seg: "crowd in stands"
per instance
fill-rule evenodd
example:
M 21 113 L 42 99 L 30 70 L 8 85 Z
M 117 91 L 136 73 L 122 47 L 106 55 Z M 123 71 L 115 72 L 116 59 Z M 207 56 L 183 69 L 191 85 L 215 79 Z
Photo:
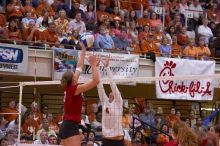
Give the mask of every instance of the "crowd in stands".
M 190 111 L 188 115 L 182 115 L 175 107 L 171 107 L 170 113 L 165 115 L 162 107 L 157 107 L 153 108 L 153 105 L 149 102 L 145 102 L 141 99 L 139 101 L 129 105 L 129 107 L 124 107 L 123 112 L 122 124 L 124 132 L 124 138 L 125 146 L 178 146 L 178 144 L 182 146 L 219 146 L 220 138 L 220 120 L 218 121 L 217 117 L 219 110 L 219 103 L 217 102 L 214 107 L 214 110 L 209 114 L 206 110 L 198 111 L 194 109 Z M 33 101 L 28 109 L 22 105 L 21 135 L 20 139 L 20 143 L 39 144 L 56 145 L 60 144 L 59 126 L 62 122 L 63 110 L 63 105 L 60 109 L 60 112 L 55 115 L 49 112 L 48 105 L 44 104 L 39 109 L 38 103 Z M 99 101 L 98 103 L 93 103 L 88 106 L 83 106 L 82 110 L 81 119 L 80 132 L 82 140 L 82 146 L 101 146 L 102 140 L 102 106 Z M 19 131 L 18 126 L 18 109 L 14 100 L 10 100 L 9 105 L 1 110 L 0 123 L 0 146 L 16 145 Z M 6 113 L 12 113 L 10 114 L 4 114 Z M 133 116 L 135 119 L 133 122 Z
M 220 30 L 219 28 L 220 15 L 219 10 L 220 6 L 218 1 L 212 0 L 207 1 L 205 0 L 148 0 L 129 2 L 125 0 L 97 0 L 96 4 L 92 1 L 71 0 L 71 2 L 62 0 L 8 0 L 5 6 L 0 6 L 0 42 L 7 43 L 13 43 L 45 48 L 54 46 L 63 48 L 79 50 L 79 36 L 85 32 L 89 32 L 93 34 L 95 39 L 94 43 L 89 49 L 109 51 L 110 50 L 127 51 L 150 56 L 183 57 L 194 59 L 207 59 L 213 52 L 214 56 L 218 51 L 220 46 L 218 42 Z M 165 13 L 157 13 L 158 8 L 163 8 Z M 191 12 L 191 17 L 187 17 L 189 12 Z

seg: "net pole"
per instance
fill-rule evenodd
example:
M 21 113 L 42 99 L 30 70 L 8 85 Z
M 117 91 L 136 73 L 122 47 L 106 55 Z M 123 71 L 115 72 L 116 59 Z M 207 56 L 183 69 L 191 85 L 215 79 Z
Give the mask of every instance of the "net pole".
M 21 113 L 21 109 L 22 99 L 23 85 L 20 81 L 19 85 L 20 85 L 19 99 L 19 123 L 18 127 L 19 125 L 18 130 L 18 143 L 20 143 L 21 131 L 21 115 L 22 117 Z
M 187 27 L 187 22 L 188 24 L 187 20 L 188 22 L 188 14 L 187 16 L 188 11 L 187 9 L 185 17 L 185 27 Z
M 166 20 L 165 16 L 166 18 L 165 14 L 166 12 L 165 11 L 165 7 L 162 7 L 163 20 L 163 29 L 165 26 L 165 18 Z
M 98 1 L 94 0 L 94 10 L 96 14 L 97 8 L 97 2 Z

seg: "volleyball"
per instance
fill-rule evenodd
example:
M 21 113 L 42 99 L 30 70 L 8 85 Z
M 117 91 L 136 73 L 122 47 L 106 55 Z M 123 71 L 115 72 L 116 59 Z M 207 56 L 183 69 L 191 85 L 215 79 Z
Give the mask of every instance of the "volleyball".
M 92 33 L 88 32 L 86 32 L 82 33 L 79 37 L 80 41 L 83 42 L 84 45 L 89 48 L 93 46 L 94 40 L 94 35 Z

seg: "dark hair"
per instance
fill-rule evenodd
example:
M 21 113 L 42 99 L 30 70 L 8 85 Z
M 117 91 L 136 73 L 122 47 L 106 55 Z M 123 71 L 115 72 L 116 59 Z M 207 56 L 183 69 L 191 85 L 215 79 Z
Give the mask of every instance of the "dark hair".
M 91 11 L 94 11 L 94 4 L 90 2 L 87 4 L 87 12 L 89 12 L 89 6 L 92 5 L 93 6 L 93 10 Z
M 7 138 L 3 138 L 1 140 L 0 138 L 0 143 L 1 145 L 2 141 L 7 141 Z
M 89 131 L 87 135 L 87 141 L 89 141 L 89 134 L 92 133 L 93 133 L 94 137 L 94 141 L 95 140 L 95 136 L 96 136 L 94 131 Z
M 161 128 L 159 129 L 162 131 L 166 133 L 170 132 L 169 131 L 169 128 L 167 124 L 162 124 Z M 167 126 L 168 130 L 167 131 L 163 131 L 163 127 L 166 126 Z
M 151 20 L 152 18 L 153 13 L 157 14 L 156 15 L 156 19 L 158 19 L 158 14 L 155 12 L 151 12 L 150 17 Z
M 216 134 L 217 132 L 220 136 L 220 125 L 215 125 L 214 128 Z
M 71 71 L 67 71 L 62 75 L 61 84 L 63 86 L 67 86 L 68 84 L 68 86 L 72 84 L 73 74 Z
M 175 109 L 176 112 L 176 109 L 173 105 L 170 109 L 170 110 Z
M 52 134 L 52 135 L 49 136 L 48 139 L 52 137 L 55 137 L 57 140 L 57 137 L 56 136 Z
M 141 144 L 145 144 L 146 142 L 143 135 L 141 131 L 136 131 L 135 134 L 136 137 L 137 132 L 138 133 L 142 134 L 141 135 L 141 141 L 140 139 Z M 134 143 L 138 142 L 140 142 L 134 139 L 133 142 L 133 143 L 136 142 Z M 134 138 L 135 138 L 135 137 L 134 137 Z
M 26 136 L 22 136 L 21 135 L 20 140 L 26 140 L 27 142 L 28 138 Z
M 81 11 L 80 10 L 76 10 L 75 15 L 76 15 L 80 13 L 81 15 Z
M 175 32 L 175 26 L 171 25 L 167 30 L 167 33 L 171 35 L 171 30 L 170 32 L 171 28 L 174 28 L 174 34 Z
M 15 19 L 11 19 L 9 22 L 9 28 L 8 26 L 9 31 L 14 32 L 16 32 L 18 30 L 17 23 Z M 16 26 L 13 28 L 11 28 L 11 23 L 14 22 L 15 22 Z
M 134 21 L 138 20 L 137 19 L 137 16 L 135 10 L 131 10 L 129 13 L 129 21 L 133 20 L 132 19 L 131 16 L 131 12 L 134 11 L 135 12 Z

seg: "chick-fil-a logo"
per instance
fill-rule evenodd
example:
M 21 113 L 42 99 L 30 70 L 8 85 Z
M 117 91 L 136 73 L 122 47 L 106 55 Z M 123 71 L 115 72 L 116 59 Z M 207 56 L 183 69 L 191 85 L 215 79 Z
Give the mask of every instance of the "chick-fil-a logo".
M 210 83 L 208 80 L 205 85 L 203 84 L 205 86 L 202 86 L 200 81 L 192 81 L 188 84 L 184 83 L 184 81 L 183 81 L 180 83 L 175 82 L 172 80 L 159 80 L 159 86 L 162 92 L 165 93 L 171 93 L 169 94 L 175 93 L 179 93 L 183 94 L 184 93 L 188 93 L 193 99 L 195 96 L 195 94 L 199 94 L 202 96 L 207 95 L 211 95 L 210 87 Z M 159 75 L 160 76 L 164 77 L 165 76 L 174 76 L 173 70 L 176 68 L 176 63 L 175 63 L 172 61 L 166 61 L 166 62 L 164 65 L 164 66 Z

